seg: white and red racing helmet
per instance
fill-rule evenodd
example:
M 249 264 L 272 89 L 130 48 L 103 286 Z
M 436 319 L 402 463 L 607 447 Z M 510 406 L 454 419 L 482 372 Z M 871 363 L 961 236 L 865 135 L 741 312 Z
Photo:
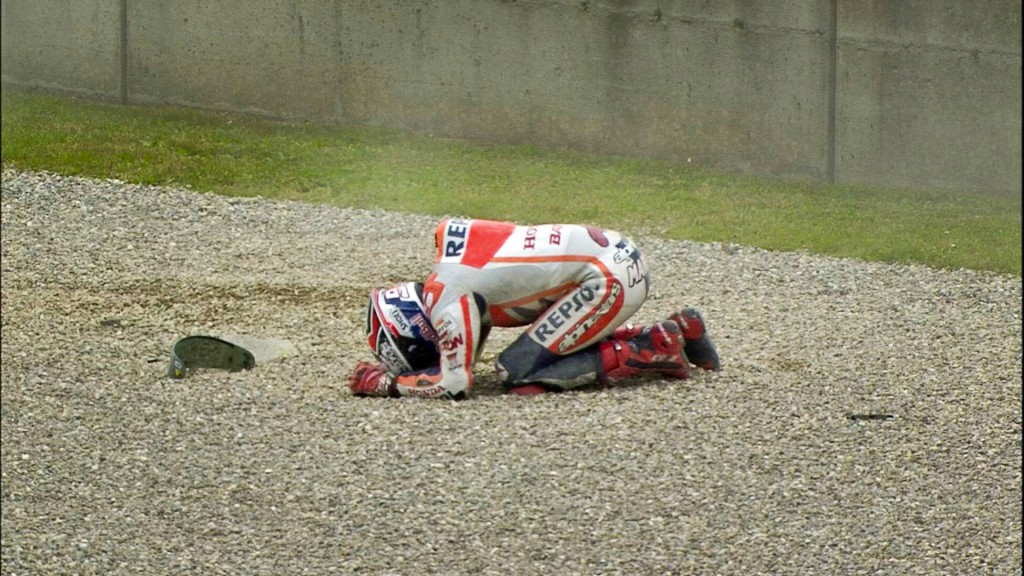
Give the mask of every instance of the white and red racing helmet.
M 440 356 L 436 344 L 438 339 L 423 305 L 421 296 L 422 284 L 407 282 L 384 289 L 371 289 L 366 324 L 366 332 L 369 345 L 378 359 L 394 374 L 419 370 L 438 365 Z

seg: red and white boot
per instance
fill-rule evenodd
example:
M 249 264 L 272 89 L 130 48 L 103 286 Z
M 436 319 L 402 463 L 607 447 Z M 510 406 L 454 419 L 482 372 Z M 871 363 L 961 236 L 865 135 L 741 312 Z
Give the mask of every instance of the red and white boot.
M 613 338 L 603 341 L 599 346 L 602 364 L 602 376 L 609 381 L 614 382 L 629 378 L 647 375 L 656 375 L 678 379 L 689 378 L 689 363 L 683 350 L 684 341 L 682 331 L 675 321 L 663 321 L 649 328 L 641 328 L 623 327 L 616 331 Z
M 687 308 L 671 315 L 668 319 L 677 324 L 681 330 L 684 341 L 684 350 L 687 358 L 695 365 L 705 370 L 716 371 L 721 370 L 721 363 L 715 347 L 707 331 L 705 322 L 699 312 L 693 308 Z

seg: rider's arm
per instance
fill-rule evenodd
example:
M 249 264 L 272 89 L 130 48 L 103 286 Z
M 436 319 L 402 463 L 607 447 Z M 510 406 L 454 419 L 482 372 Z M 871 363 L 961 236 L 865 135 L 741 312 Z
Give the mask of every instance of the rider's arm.
M 439 336 L 440 369 L 434 368 L 413 373 L 399 374 L 395 380 L 398 394 L 404 396 L 461 398 L 469 395 L 472 389 L 472 366 L 477 353 L 477 347 L 482 344 L 481 332 L 482 326 L 481 316 L 482 308 L 480 301 L 471 294 L 463 294 L 457 298 L 441 304 L 431 311 L 431 323 Z

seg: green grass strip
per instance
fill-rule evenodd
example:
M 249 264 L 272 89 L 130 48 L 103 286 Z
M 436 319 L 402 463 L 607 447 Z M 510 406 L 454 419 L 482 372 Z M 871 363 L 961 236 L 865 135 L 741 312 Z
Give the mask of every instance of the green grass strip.
M 122 106 L 5 89 L 2 100 L 2 161 L 4 166 L 143 183 L 180 186 L 223 194 L 297 200 L 334 205 L 534 222 L 583 222 L 628 230 L 641 229 L 675 239 L 739 244 L 774 250 L 804 250 L 813 253 L 899 263 L 918 263 L 939 268 L 965 268 L 1021 275 L 1021 199 L 1019 195 L 794 183 L 720 174 L 671 162 L 600 156 L 528 146 L 488 145 L 374 128 L 330 127 L 171 107 Z

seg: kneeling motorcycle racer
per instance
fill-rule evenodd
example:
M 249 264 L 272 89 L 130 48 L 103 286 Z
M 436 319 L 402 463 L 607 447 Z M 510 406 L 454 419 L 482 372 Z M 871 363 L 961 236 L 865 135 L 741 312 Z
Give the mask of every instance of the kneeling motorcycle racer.
M 528 327 L 512 344 L 497 356 L 497 375 L 510 394 L 530 394 L 566 390 L 599 380 L 612 382 L 645 375 L 677 379 L 688 378 L 691 363 L 705 370 L 720 370 L 720 361 L 700 313 L 692 307 L 670 314 L 667 319 L 645 328 L 625 323 L 647 299 L 650 280 L 642 255 L 631 240 L 617 232 L 584 225 L 556 224 L 525 226 L 498 221 L 451 219 L 441 221 L 435 230 L 436 256 L 432 273 L 422 282 L 409 282 L 371 291 L 366 323 L 368 343 L 380 363 L 359 362 L 348 382 L 354 395 L 464 398 L 473 390 L 473 367 L 492 327 Z

